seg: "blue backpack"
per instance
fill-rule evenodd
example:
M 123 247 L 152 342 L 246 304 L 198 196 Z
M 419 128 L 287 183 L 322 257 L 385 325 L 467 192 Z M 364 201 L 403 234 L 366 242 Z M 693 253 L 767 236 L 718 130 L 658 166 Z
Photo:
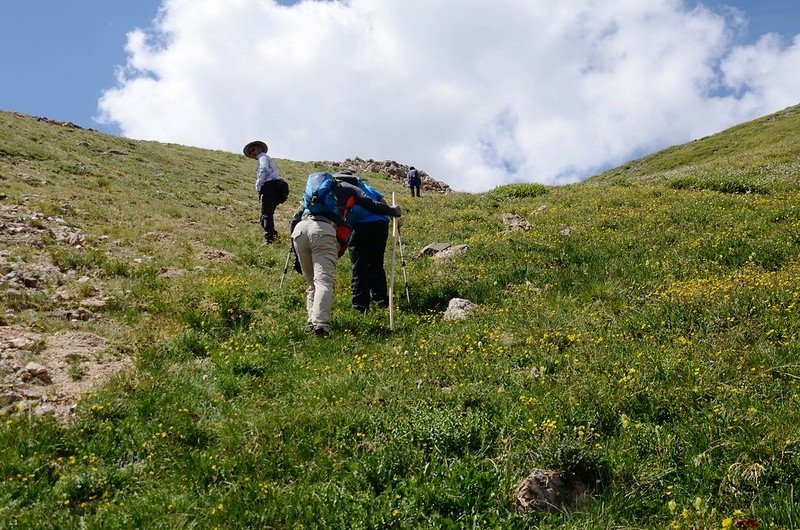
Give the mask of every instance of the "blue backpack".
M 372 213 L 358 205 L 354 205 L 350 210 L 344 222 L 348 225 L 351 226 L 359 222 L 368 222 L 382 220 L 388 221 L 387 217 Z M 357 177 L 355 179 L 355 184 L 370 198 L 377 202 L 381 200 L 383 196 L 375 189 Z
M 335 191 L 337 186 L 337 182 L 329 172 L 318 172 L 309 174 L 303 196 L 303 207 L 312 214 L 332 214 L 338 217 L 340 214 Z

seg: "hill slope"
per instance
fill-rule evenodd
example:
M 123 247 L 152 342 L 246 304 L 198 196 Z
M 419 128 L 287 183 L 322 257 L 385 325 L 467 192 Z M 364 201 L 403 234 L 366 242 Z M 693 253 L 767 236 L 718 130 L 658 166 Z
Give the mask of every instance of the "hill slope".
M 567 187 L 505 186 L 483 195 L 458 194 L 407 197 L 400 184 L 372 173 L 365 177 L 384 192 L 396 192 L 404 213 L 405 272 L 397 262 L 397 295 L 407 271 L 411 302 L 399 295 L 394 333 L 384 311 L 349 312 L 349 262 L 339 261 L 333 336 L 323 340 L 304 334 L 304 282 L 292 270 L 279 290 L 288 243 L 285 232 L 279 246 L 262 245 L 250 160 L 228 153 L 129 140 L 0 112 L 0 238 L 0 377 L 6 375 L 0 391 L 0 527 L 80 528 L 182 527 L 487 528 L 634 528 L 796 527 L 795 488 L 800 485 L 799 410 L 800 195 L 795 176 L 782 170 L 797 162 L 796 136 L 781 124 L 796 119 L 793 108 L 783 118 L 753 122 L 687 146 L 671 149 L 580 184 Z M 516 513 L 516 487 L 535 469 L 556 470 L 590 488 L 576 511 Z M 45 408 L 68 399 L 52 389 L 108 372 L 103 367 L 121 371 L 81 397 L 73 413 Z M 278 159 L 297 203 L 306 174 L 323 166 Z M 467 244 L 465 253 L 444 260 L 412 256 L 431 241 Z M 479 304 L 466 320 L 442 321 L 442 311 L 456 295 Z M 27 362 L 37 362 L 54 374 L 49 384 Z M 294 206 L 281 205 L 277 218 L 285 225 Z M 87 339 L 65 355 L 65 339 Z M 55 349 L 63 353 L 60 365 L 47 365 Z
M 793 106 L 776 113 L 733 127 L 723 132 L 682 145 L 669 148 L 611 170 L 589 180 L 586 184 L 631 181 L 654 183 L 665 183 L 674 187 L 701 188 L 714 188 L 761 192 L 773 189 L 797 189 L 800 185 L 800 136 L 796 133 L 800 127 L 800 106 Z

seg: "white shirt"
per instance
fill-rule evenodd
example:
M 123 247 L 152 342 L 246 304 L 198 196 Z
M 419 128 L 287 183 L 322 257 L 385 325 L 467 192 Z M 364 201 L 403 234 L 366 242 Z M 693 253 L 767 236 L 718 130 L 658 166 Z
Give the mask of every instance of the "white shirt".
M 258 192 L 261 187 L 266 181 L 279 179 L 281 178 L 275 164 L 269 156 L 264 151 L 257 156 L 259 164 L 257 170 L 255 187 Z

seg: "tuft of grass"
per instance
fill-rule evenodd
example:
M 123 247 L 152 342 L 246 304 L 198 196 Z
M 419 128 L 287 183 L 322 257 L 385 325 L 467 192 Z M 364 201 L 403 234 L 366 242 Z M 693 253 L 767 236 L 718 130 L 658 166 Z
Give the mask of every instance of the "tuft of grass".
M 548 187 L 542 184 L 528 183 L 518 183 L 499 186 L 487 193 L 488 197 L 496 200 L 511 199 L 517 199 L 537 197 L 548 193 Z
M 696 177 L 688 176 L 674 179 L 669 181 L 666 185 L 670 188 L 678 190 L 686 189 L 697 190 L 708 190 L 722 193 L 739 194 L 768 194 L 769 191 L 767 187 L 739 180 L 726 180 L 718 178 L 702 179 Z

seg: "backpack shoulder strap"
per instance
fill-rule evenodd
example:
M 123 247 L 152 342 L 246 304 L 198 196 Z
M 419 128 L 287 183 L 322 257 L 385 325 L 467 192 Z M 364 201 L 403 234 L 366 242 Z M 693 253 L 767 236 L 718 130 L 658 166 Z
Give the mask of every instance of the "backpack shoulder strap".
M 347 200 L 342 211 L 342 215 L 341 216 L 344 221 L 347 217 L 350 210 L 356 203 L 356 199 L 355 195 L 351 195 Z

